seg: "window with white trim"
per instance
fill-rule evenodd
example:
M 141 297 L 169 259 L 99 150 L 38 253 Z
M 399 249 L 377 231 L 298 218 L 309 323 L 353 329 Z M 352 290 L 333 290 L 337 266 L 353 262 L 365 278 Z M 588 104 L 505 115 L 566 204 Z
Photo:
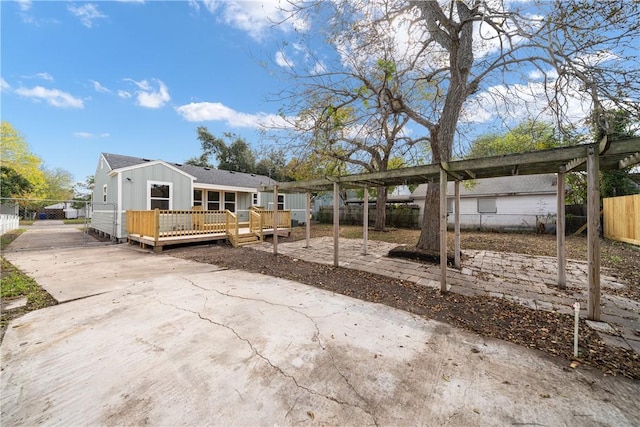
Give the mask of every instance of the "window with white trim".
M 166 210 L 172 209 L 172 201 L 171 197 L 172 193 L 172 183 L 168 182 L 158 182 L 148 181 L 148 208 L 151 210 L 155 209 Z
M 107 185 L 105 185 L 107 184 L 103 185 L 103 203 L 106 203 L 107 201 Z
M 258 193 L 253 193 L 252 196 L 252 204 L 253 206 L 257 206 L 259 205 L 258 200 Z
M 193 206 L 202 206 L 203 200 L 202 201 L 203 194 L 203 190 L 201 190 L 195 189 L 193 195 Z
M 447 201 L 447 213 L 453 213 L 453 205 L 454 199 L 450 198 L 448 198 Z
M 285 208 L 285 195 L 283 194 L 278 194 L 278 197 L 277 210 L 284 210 Z
M 220 210 L 220 192 L 218 191 L 207 191 L 207 210 Z
M 236 193 L 229 192 L 225 192 L 224 195 L 224 209 L 233 212 L 235 212 L 236 202 Z
M 497 213 L 496 198 L 478 198 L 477 201 L 478 213 Z

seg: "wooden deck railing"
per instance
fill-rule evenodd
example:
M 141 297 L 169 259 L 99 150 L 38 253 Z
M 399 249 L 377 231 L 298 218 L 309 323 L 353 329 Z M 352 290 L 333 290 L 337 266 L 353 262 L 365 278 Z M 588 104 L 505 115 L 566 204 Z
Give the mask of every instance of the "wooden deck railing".
M 259 214 L 262 220 L 262 224 L 261 225 L 263 229 L 286 228 L 291 228 L 291 210 L 278 210 L 278 224 L 274 226 L 274 211 L 272 210 L 253 209 L 252 212 Z
M 157 242 L 160 238 L 205 235 L 210 234 L 227 235 L 234 244 L 238 242 L 240 227 L 249 227 L 250 232 L 260 236 L 260 240 L 263 240 L 263 230 L 274 229 L 273 218 L 273 211 L 251 209 L 249 217 L 249 223 L 240 223 L 237 215 L 227 210 L 209 210 L 205 211 L 200 207 L 196 207 L 192 210 L 156 210 L 136 211 L 130 210 L 126 212 L 126 230 L 128 234 L 147 237 Z M 278 211 L 278 224 L 276 228 L 283 229 L 290 229 L 291 219 L 291 211 Z

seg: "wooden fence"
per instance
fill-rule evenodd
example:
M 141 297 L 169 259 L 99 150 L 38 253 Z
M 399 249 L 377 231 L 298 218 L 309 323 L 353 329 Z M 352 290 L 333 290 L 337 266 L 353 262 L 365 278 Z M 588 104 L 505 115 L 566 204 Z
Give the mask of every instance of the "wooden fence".
M 610 239 L 630 243 L 636 245 L 640 245 L 640 194 L 616 197 L 603 199 L 604 237 Z

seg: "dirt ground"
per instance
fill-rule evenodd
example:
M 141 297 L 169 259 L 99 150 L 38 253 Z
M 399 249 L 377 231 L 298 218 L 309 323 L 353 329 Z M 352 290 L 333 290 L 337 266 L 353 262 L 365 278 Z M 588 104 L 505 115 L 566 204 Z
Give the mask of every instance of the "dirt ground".
M 359 271 L 306 262 L 249 248 L 233 248 L 228 245 L 220 244 L 180 247 L 164 250 L 167 255 L 289 279 L 363 300 L 384 304 L 474 332 L 481 336 L 497 338 L 544 352 L 568 369 L 578 366 L 600 369 L 604 375 L 618 375 L 640 380 L 640 356 L 635 352 L 606 345 L 597 334 L 583 324 L 579 345 L 581 352 L 577 359 L 573 358 L 573 323 L 572 316 L 529 309 L 504 299 L 485 297 L 470 297 L 451 293 L 442 295 L 437 291 L 417 284 Z M 555 236 L 524 234 L 511 234 L 466 232 L 461 235 L 461 248 L 466 249 L 487 250 L 549 256 L 556 256 Z M 640 301 L 640 247 L 602 240 L 601 255 L 603 267 L 613 269 L 606 272 L 631 285 L 622 295 Z M 378 233 L 370 230 L 369 239 L 410 244 L 417 242 L 418 230 L 392 230 Z M 568 259 L 586 259 L 586 237 L 567 238 Z M 362 236 L 361 227 L 340 227 L 340 237 L 357 238 Z M 313 225 L 312 237 L 332 236 L 332 226 Z M 305 228 L 295 228 L 291 236 L 280 241 L 305 239 Z M 453 234 L 449 244 L 453 249 Z

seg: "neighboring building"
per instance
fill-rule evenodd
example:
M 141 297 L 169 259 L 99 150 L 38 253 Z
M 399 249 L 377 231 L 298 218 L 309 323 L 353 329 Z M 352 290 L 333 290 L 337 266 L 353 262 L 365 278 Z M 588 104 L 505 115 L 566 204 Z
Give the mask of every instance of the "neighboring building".
M 267 209 L 274 209 L 273 193 L 262 193 L 257 190 L 261 185 L 273 185 L 275 181 L 265 176 L 195 166 L 106 153 L 101 153 L 95 175 L 93 194 L 92 228 L 119 240 L 126 239 L 125 215 L 127 210 L 190 210 L 195 206 L 202 206 L 206 210 L 228 210 L 237 214 L 240 221 L 248 221 L 250 206 L 261 206 Z M 278 194 L 277 209 L 291 209 L 292 218 L 299 222 L 305 222 L 305 194 Z
M 493 229 L 512 230 L 523 229 L 551 231 L 555 229 L 555 222 L 557 211 L 557 178 L 555 174 L 534 175 L 501 177 L 461 182 L 460 187 L 460 222 L 462 228 L 473 229 Z M 424 213 L 424 202 L 427 185 L 422 183 L 413 193 L 414 202 L 420 206 L 420 222 Z M 453 210 L 454 202 L 454 182 L 448 182 L 448 191 L 447 207 L 449 215 L 448 221 L 451 226 L 454 222 Z

